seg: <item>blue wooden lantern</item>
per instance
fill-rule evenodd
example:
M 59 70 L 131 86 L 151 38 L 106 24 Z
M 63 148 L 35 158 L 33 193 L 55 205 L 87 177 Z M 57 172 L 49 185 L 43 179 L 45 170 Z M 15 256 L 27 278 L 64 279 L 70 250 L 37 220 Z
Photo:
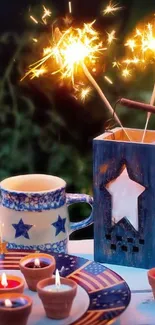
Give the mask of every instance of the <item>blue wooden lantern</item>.
M 101 135 L 93 140 L 94 180 L 94 239 L 95 261 L 130 266 L 145 268 L 150 268 L 155 266 L 155 144 L 151 144 L 155 141 L 155 131 L 147 131 L 145 139 L 145 143 L 141 143 L 143 130 L 131 129 L 126 129 L 132 141 L 130 143 L 122 129 L 117 128 Z M 143 189 L 137 197 L 137 209 L 138 213 L 137 222 L 131 221 L 131 216 L 124 211 L 116 222 L 113 210 L 113 198 L 109 190 L 109 184 L 114 183 L 125 168 L 130 180 L 135 182 Z M 124 210 L 134 192 L 131 190 L 120 203 L 120 207 L 124 205 Z M 124 189 L 120 186 L 117 196 L 118 201 Z

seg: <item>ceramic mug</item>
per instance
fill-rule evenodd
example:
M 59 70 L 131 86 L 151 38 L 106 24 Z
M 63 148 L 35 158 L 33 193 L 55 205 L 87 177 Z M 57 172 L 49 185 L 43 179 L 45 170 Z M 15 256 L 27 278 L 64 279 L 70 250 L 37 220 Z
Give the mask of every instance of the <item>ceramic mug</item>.
M 93 202 L 92 198 L 88 195 L 84 194 L 66 194 L 66 183 L 63 179 L 54 176 L 39 174 L 32 174 L 28 175 L 24 175 L 11 177 L 4 180 L 0 183 L 1 193 L 0 220 L 4 224 L 3 231 L 3 239 L 8 243 L 8 247 L 12 249 L 27 249 L 42 250 L 50 252 L 67 252 L 69 234 L 76 230 L 83 228 L 93 223 L 93 219 L 92 214 L 86 219 L 80 222 L 70 222 L 69 219 L 67 206 L 68 206 L 74 203 L 85 202 L 92 206 Z

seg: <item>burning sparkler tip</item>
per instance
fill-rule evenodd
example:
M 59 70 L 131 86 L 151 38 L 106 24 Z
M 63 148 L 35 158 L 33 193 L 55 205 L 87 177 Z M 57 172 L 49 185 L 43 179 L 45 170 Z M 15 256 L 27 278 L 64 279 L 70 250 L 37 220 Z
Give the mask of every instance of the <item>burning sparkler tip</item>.
M 106 8 L 103 10 L 103 15 L 107 15 L 111 14 L 115 15 L 114 14 L 124 8 L 120 7 L 118 3 L 112 3 L 112 1 L 110 1 Z

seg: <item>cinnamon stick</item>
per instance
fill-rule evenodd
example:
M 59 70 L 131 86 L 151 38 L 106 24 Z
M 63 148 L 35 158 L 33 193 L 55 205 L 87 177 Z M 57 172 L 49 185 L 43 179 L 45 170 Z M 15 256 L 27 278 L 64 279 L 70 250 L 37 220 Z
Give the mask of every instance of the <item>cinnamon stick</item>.
M 135 109 L 140 110 L 141 110 L 153 113 L 155 114 L 155 106 L 148 104 L 144 103 L 131 100 L 125 98 L 121 98 L 123 99 L 120 99 L 120 104 L 126 107 Z

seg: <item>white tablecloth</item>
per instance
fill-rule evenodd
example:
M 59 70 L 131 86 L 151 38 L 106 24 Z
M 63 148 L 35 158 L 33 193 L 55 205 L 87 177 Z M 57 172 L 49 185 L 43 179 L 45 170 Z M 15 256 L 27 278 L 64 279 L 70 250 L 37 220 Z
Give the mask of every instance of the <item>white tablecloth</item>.
M 132 293 L 130 305 L 120 318 L 113 324 L 117 325 L 155 325 L 155 300 L 154 302 L 152 291 L 149 285 L 147 277 L 147 270 L 113 265 L 109 265 L 105 264 L 105 265 L 113 270 L 123 277 L 128 284 L 130 288 Z M 94 260 L 94 255 L 93 240 L 83 240 L 79 241 L 69 241 L 69 252 L 70 254 L 86 258 L 90 260 Z

